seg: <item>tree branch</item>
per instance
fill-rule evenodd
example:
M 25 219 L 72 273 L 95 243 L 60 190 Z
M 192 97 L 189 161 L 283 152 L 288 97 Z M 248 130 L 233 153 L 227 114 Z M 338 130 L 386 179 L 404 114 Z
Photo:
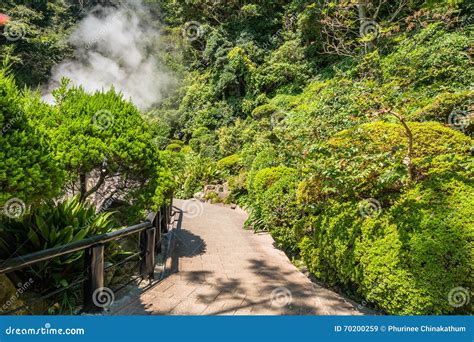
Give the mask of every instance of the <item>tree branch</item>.
M 102 186 L 105 181 L 105 180 L 107 173 L 108 172 L 103 172 L 101 171 L 99 178 L 96 184 L 90 189 L 86 191 L 83 191 L 82 185 L 82 181 L 81 184 L 81 194 L 80 201 L 82 202 L 86 200 L 89 196 L 95 192 Z

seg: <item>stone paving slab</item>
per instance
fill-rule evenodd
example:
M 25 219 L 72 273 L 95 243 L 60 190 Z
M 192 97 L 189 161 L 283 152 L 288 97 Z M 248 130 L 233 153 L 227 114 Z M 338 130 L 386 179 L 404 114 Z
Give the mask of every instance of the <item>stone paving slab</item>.
M 371 312 L 364 310 L 360 310 L 357 304 L 332 291 L 313 283 L 294 266 L 283 252 L 275 248 L 271 236 L 267 234 L 256 234 L 242 228 L 247 217 L 245 212 L 239 209 L 233 210 L 228 207 L 202 203 L 194 200 L 186 201 L 175 200 L 174 205 L 181 210 L 181 220 L 173 231 L 174 247 L 170 263 L 173 273 L 130 303 L 114 310 L 111 314 L 126 315 L 311 315 L 359 315 Z

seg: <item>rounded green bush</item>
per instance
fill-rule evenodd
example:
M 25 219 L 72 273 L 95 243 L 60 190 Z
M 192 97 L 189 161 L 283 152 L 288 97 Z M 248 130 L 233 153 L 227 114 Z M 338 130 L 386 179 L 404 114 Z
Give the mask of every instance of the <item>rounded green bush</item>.
M 457 309 L 449 303 L 448 293 L 454 288 L 461 287 L 469 290 L 472 285 L 474 228 L 472 222 L 474 214 L 474 189 L 471 185 L 455 180 L 441 182 L 433 181 L 423 182 L 407 192 L 390 208 L 386 214 L 374 220 L 367 220 L 362 227 L 362 239 L 356 249 L 360 262 L 364 265 L 363 292 L 369 300 L 373 300 L 388 313 L 401 314 L 439 314 L 469 312 L 469 305 Z M 373 284 L 379 284 L 375 289 Z
M 456 180 L 442 182 L 428 180 L 406 191 L 392 207 L 386 209 L 382 206 L 382 212 L 373 217 L 362 217 L 359 211 L 358 203 L 330 201 L 322 212 L 316 219 L 312 235 L 304 238 L 299 244 L 302 257 L 311 272 L 324 281 L 365 299 L 371 305 L 389 314 L 406 315 L 416 315 L 462 313 L 470 312 L 472 307 L 466 306 L 457 309 L 449 303 L 448 295 L 452 289 L 460 287 L 469 290 L 472 284 L 474 228 L 472 224 L 472 218 L 474 214 L 474 188 L 469 184 Z
M 180 144 L 173 143 L 169 144 L 166 148 L 166 150 L 177 152 L 180 152 L 183 146 Z
M 270 116 L 278 111 L 278 107 L 273 104 L 265 104 L 255 108 L 252 112 L 252 117 L 256 119 L 269 118 Z
M 285 166 L 278 166 L 276 167 L 266 168 L 258 171 L 255 177 L 251 191 L 258 198 L 260 198 L 266 190 L 270 188 L 276 181 L 286 176 L 294 175 L 296 172 L 296 170 Z
M 49 116 L 53 111 L 51 107 L 43 103 L 35 96 L 27 96 L 19 90 L 12 76 L 7 75 L 5 71 L 0 69 L 0 125 L 1 129 L 0 138 L 0 206 L 11 199 L 18 199 L 26 204 L 36 204 L 42 200 L 56 196 L 59 192 L 64 181 L 64 171 L 59 164 L 55 161 L 51 142 L 43 133 L 38 130 L 38 125 L 32 124 L 29 120 L 32 115 Z
M 217 169 L 220 171 L 233 175 L 237 173 L 241 167 L 241 159 L 239 155 L 235 154 L 234 154 L 221 159 L 217 162 Z
M 334 193 L 338 196 L 345 194 L 349 197 L 355 199 L 363 197 L 378 197 L 393 193 L 398 193 L 409 182 L 408 171 L 405 161 L 408 153 L 408 139 L 405 131 L 401 124 L 378 121 L 368 124 L 364 124 L 352 129 L 343 131 L 328 140 L 325 154 L 315 161 L 313 174 L 321 178 L 319 182 L 326 185 L 318 196 L 323 199 L 327 196 L 327 192 Z M 411 162 L 413 166 L 414 181 L 422 180 L 429 176 L 449 175 L 466 173 L 472 139 L 460 132 L 435 122 L 407 123 L 413 135 L 413 150 Z
M 278 247 L 282 249 L 290 256 L 295 256 L 299 253 L 298 242 L 301 240 L 303 231 L 301 224 L 294 224 L 301 214 L 301 210 L 296 201 L 296 183 L 298 185 L 299 177 L 289 170 L 287 174 L 283 175 L 268 188 L 259 199 L 257 204 L 261 209 L 260 214 L 266 230 L 270 231 Z

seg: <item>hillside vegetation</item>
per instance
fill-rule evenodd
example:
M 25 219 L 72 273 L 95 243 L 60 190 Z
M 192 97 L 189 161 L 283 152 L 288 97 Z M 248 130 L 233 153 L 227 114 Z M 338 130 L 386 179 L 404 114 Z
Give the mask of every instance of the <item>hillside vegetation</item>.
M 457 305 L 452 292 L 461 289 L 469 296 L 472 290 L 474 257 L 473 106 L 473 6 L 466 0 L 419 0 L 279 0 L 273 1 L 243 0 L 143 1 L 153 19 L 161 24 L 163 55 L 158 57 L 179 80 L 171 96 L 141 115 L 134 105 L 112 90 L 90 94 L 65 82 L 55 93 L 56 105 L 42 104 L 37 93 L 21 87 L 36 87 L 45 82 L 53 65 L 73 54 L 66 38 L 80 18 L 99 1 L 87 1 L 84 9 L 72 1 L 46 1 L 40 4 L 7 0 L 0 10 L 18 17 L 26 38 L 13 43 L 0 40 L 0 52 L 8 67 L 0 73 L 0 123 L 14 127 L 2 135 L 2 160 L 12 160 L 0 166 L 1 201 L 11 197 L 32 198 L 31 206 L 73 190 L 84 203 L 98 188 L 87 189 L 86 177 L 118 177 L 122 182 L 121 194 L 131 205 L 134 219 L 147 208 L 159 206 L 173 190 L 176 197 L 190 198 L 210 184 L 223 184 L 230 190 L 226 203 L 238 203 L 251 213 L 245 228 L 270 232 L 276 243 L 298 266 L 304 266 L 320 281 L 386 314 L 472 314 L 472 305 Z M 112 115 L 113 129 L 98 128 L 93 119 L 103 110 Z M 100 1 L 107 6 L 119 6 L 116 1 Z M 220 196 L 207 193 L 206 198 L 218 201 Z
M 179 195 L 187 198 L 202 190 L 205 184 L 226 183 L 232 192 L 227 202 L 238 202 L 250 210 L 249 229 L 270 231 L 278 245 L 299 264 L 303 264 L 320 280 L 388 314 L 446 314 L 466 311 L 450 305 L 448 296 L 452 288 L 472 286 L 473 246 L 472 115 L 474 70 L 472 64 L 472 8 L 460 2 L 390 1 L 294 1 L 196 2 L 179 5 L 172 1 L 163 3 L 168 38 L 184 34 L 185 46 L 174 68 L 185 76 L 177 95 L 161 107 L 155 125 L 183 143 L 169 140 L 168 147 L 180 161 Z M 365 17 L 361 17 L 357 2 L 365 6 Z M 182 30 L 190 22 L 196 30 Z

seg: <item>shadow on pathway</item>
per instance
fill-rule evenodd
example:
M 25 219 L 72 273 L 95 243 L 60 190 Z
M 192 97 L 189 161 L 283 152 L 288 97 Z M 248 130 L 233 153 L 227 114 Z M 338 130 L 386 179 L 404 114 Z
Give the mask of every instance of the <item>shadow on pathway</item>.
M 357 304 L 332 291 L 313 283 L 294 266 L 283 252 L 273 246 L 274 240 L 267 234 L 256 234 L 242 228 L 247 216 L 242 210 L 232 210 L 228 207 L 206 204 L 195 201 L 176 201 L 175 202 L 179 215 L 176 225 L 172 232 L 171 246 L 172 252 L 167 264 L 166 278 L 146 291 L 133 301 L 113 310 L 111 314 L 160 315 L 359 315 L 373 312 L 358 308 Z M 188 214 L 187 207 L 198 206 L 200 215 Z

